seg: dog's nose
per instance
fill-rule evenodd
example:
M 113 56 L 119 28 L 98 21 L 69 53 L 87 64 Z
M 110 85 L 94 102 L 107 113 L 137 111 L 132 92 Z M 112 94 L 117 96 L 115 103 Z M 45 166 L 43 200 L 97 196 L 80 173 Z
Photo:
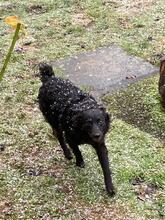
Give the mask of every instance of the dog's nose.
M 101 142 L 103 137 L 101 133 L 97 133 L 93 135 L 93 141 L 97 143 L 100 143 Z
M 99 143 L 101 141 L 102 137 L 103 136 L 99 133 L 97 133 L 93 135 L 93 139 L 94 141 Z
M 95 138 L 93 139 L 99 139 L 101 136 L 101 134 L 97 133 L 96 134 L 95 133 L 93 137 Z

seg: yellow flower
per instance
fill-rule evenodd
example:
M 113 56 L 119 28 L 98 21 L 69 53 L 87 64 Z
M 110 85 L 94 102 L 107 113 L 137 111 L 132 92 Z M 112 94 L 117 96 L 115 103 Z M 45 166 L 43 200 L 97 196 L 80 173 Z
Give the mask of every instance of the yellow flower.
M 16 29 L 18 24 L 20 24 L 20 29 L 26 37 L 27 33 L 25 30 L 25 26 L 24 23 L 20 20 L 18 16 L 8 16 L 10 17 L 6 17 L 4 21 L 5 23 L 11 26 L 12 26 L 13 29 Z
M 17 24 L 21 24 L 22 28 L 24 28 L 24 26 L 25 26 L 19 18 L 18 16 L 10 16 L 6 18 L 4 19 L 6 20 L 4 20 L 6 24 L 11 25 L 15 30 L 17 26 Z

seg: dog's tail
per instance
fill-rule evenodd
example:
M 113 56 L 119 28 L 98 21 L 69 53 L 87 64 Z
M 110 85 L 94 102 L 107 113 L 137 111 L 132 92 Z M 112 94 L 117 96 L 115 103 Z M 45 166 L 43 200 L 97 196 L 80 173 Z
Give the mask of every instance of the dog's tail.
M 39 64 L 39 73 L 41 81 L 44 83 L 51 77 L 55 74 L 54 73 L 52 66 L 51 66 L 46 63 L 43 62 Z

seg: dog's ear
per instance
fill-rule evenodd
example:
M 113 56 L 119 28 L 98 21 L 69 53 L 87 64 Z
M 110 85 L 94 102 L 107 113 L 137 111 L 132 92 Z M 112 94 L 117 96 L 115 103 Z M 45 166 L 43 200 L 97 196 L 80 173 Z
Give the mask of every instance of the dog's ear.
M 111 121 L 111 115 L 110 115 L 106 112 L 104 113 L 105 117 L 105 121 L 108 123 L 112 122 Z
M 103 113 L 105 118 L 105 121 L 109 124 L 111 121 L 111 115 L 108 113 L 107 113 L 105 108 L 101 106 L 100 109 Z
M 106 113 L 106 109 L 102 106 L 100 104 L 99 109 L 104 113 Z

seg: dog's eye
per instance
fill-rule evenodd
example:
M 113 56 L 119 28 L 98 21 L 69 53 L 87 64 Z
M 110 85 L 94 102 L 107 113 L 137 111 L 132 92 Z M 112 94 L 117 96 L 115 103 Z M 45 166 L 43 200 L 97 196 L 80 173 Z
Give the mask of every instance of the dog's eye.
M 87 120 L 85 124 L 87 125 L 85 126 L 90 126 L 92 124 L 92 120 L 88 119 L 90 120 Z
M 103 122 L 100 118 L 98 120 L 97 118 L 97 123 L 100 124 L 104 123 Z
M 92 124 L 92 120 L 87 120 L 86 123 L 88 124 Z

